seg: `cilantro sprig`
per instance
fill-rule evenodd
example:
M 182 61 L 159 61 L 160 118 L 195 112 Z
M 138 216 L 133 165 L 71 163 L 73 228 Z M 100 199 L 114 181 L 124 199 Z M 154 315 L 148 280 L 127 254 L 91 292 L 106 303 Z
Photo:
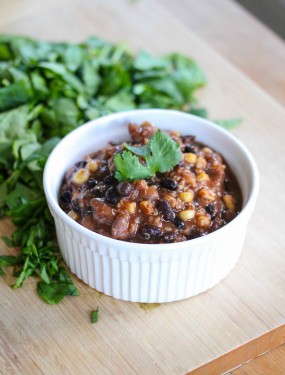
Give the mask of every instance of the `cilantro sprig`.
M 117 170 L 116 170 L 115 176 L 119 182 L 127 180 L 132 181 L 149 178 L 155 175 L 156 172 L 166 172 L 178 164 L 182 157 L 182 156 L 179 144 L 173 141 L 170 136 L 158 129 L 155 134 L 150 139 L 146 146 L 139 148 L 126 145 L 127 150 L 124 151 L 115 155 L 114 162 Z M 145 164 L 142 164 L 138 156 L 134 155 L 134 153 L 144 159 Z

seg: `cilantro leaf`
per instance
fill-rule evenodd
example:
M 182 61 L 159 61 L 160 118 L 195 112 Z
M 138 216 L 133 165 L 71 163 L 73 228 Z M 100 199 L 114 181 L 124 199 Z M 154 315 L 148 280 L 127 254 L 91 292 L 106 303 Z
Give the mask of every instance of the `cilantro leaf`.
M 147 151 L 146 146 L 137 147 L 133 146 L 131 146 L 125 143 L 124 146 L 126 149 L 139 156 L 146 157 Z
M 44 282 L 39 282 L 37 288 L 37 290 L 39 294 L 44 300 L 46 302 L 49 304 L 56 304 L 60 302 L 65 296 L 72 295 L 74 296 L 78 294 L 77 290 L 75 286 L 68 283 L 58 282 L 52 281 L 54 282 L 52 282 L 48 284 Z
M 140 51 L 134 62 L 134 65 L 135 69 L 142 71 L 149 71 L 155 69 L 162 69 L 167 68 L 168 64 L 164 59 L 160 58 L 155 58 L 145 51 Z
M 0 256 L 0 267 L 2 267 L 13 266 L 21 263 L 22 259 L 22 257 L 20 256 L 8 256 L 2 255 L 4 256 Z
M 150 138 L 147 148 L 148 152 L 146 156 L 146 162 L 150 169 L 152 175 L 157 172 L 161 172 L 161 173 L 169 171 L 173 167 L 178 164 L 182 157 L 179 144 L 175 142 L 165 133 L 159 130 Z
M 0 111 L 2 111 L 19 106 L 21 104 L 23 104 L 29 102 L 32 98 L 33 93 L 32 92 L 31 87 L 29 87 L 25 81 L 18 81 L 6 87 L 0 89 Z
M 116 154 L 114 158 L 115 165 L 117 170 L 114 176 L 120 181 L 124 181 L 126 180 L 133 181 L 141 179 L 149 178 L 157 172 L 161 172 L 162 173 L 168 171 L 173 167 L 178 164 L 182 156 L 179 144 L 173 141 L 170 136 L 160 130 L 158 130 L 150 139 L 147 145 L 140 148 L 126 145 L 124 146 L 130 151 L 125 151 L 121 154 Z M 134 153 L 145 159 L 146 165 L 142 164 L 137 156 L 133 155 Z
M 116 170 L 115 176 L 118 181 L 124 181 L 126 180 L 133 181 L 150 177 L 150 172 L 149 168 L 141 163 L 140 162 L 138 157 L 134 155 L 129 151 L 123 151 L 122 154 L 119 153 L 115 155 L 114 160 L 116 166 L 117 172 Z

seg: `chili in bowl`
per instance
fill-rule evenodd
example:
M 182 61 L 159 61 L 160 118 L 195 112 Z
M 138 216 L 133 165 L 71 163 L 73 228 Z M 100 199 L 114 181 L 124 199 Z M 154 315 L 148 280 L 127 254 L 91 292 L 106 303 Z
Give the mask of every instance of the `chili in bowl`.
M 58 242 L 64 259 L 72 272 L 90 286 L 113 297 L 135 302 L 167 302 L 186 298 L 206 290 L 224 278 L 234 266 L 240 254 L 247 224 L 253 209 L 258 190 L 258 172 L 252 157 L 243 145 L 231 134 L 206 120 L 180 112 L 167 110 L 136 110 L 107 116 L 82 126 L 65 137 L 52 152 L 47 162 L 44 175 L 44 187 L 49 206 L 55 221 Z

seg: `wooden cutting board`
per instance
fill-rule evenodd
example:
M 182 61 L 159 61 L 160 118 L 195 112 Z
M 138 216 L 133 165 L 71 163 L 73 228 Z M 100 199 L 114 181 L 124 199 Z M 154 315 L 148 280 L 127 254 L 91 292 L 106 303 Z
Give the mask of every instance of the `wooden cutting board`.
M 261 188 L 257 206 L 249 225 L 243 253 L 234 271 L 223 281 L 211 290 L 193 298 L 148 309 L 137 304 L 120 301 L 98 293 L 75 278 L 76 283 L 81 293 L 80 297 L 67 298 L 58 306 L 45 305 L 35 294 L 35 280 L 28 280 L 22 288 L 13 292 L 9 285 L 13 279 L 8 275 L 0 279 L 0 374 L 183 374 L 215 360 L 209 371 L 207 366 L 195 372 L 202 374 L 218 374 L 280 343 L 285 341 L 285 329 L 279 327 L 285 324 L 285 239 L 284 220 L 285 196 L 284 109 L 183 25 L 157 0 L 126 1 L 122 0 L 69 0 L 51 1 L 47 4 L 30 0 L 15 0 L 4 6 L 7 17 L 0 22 L 1 32 L 24 34 L 45 39 L 79 41 L 95 33 L 115 42 L 126 41 L 133 51 L 143 48 L 156 54 L 178 51 L 194 57 L 207 73 L 209 85 L 199 93 L 201 103 L 209 108 L 212 118 L 243 117 L 245 122 L 233 132 L 249 147 L 257 162 L 261 177 Z M 98 304 L 101 312 L 98 324 L 90 325 L 90 313 Z M 9 235 L 12 229 L 11 223 L 6 219 L 0 223 L 0 234 Z M 11 251 L 1 244 L 1 255 Z

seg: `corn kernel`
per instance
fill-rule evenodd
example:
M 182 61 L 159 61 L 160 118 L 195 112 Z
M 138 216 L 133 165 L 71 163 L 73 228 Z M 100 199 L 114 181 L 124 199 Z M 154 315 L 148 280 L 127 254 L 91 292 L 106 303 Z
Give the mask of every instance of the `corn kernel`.
M 195 164 L 197 159 L 197 158 L 196 154 L 192 153 L 188 153 L 184 154 L 184 159 L 187 163 L 191 164 Z
M 206 228 L 209 227 L 209 226 L 211 222 L 209 215 L 198 215 L 196 219 L 197 225 L 202 228 Z
M 223 196 L 223 200 L 225 204 L 228 209 L 234 211 L 235 209 L 236 204 L 235 201 L 234 197 L 231 195 L 228 194 Z
M 90 175 L 90 173 L 87 169 L 83 168 L 77 171 L 73 177 L 73 179 L 75 183 L 80 185 L 86 182 L 88 179 Z
M 179 213 L 179 216 L 181 220 L 186 221 L 190 220 L 194 218 L 196 213 L 195 210 L 184 210 Z
M 179 194 L 180 198 L 183 202 L 189 202 L 193 201 L 194 195 L 193 191 L 191 190 L 189 190 L 185 192 L 182 192 Z
M 98 162 L 94 160 L 89 160 L 87 164 L 87 167 L 90 172 L 94 172 L 97 171 L 98 167 Z
M 77 213 L 73 211 L 69 211 L 68 214 L 68 216 L 74 220 L 75 221 L 77 221 L 79 219 L 79 215 Z
M 207 161 L 202 157 L 200 155 L 197 159 L 196 164 L 196 168 L 199 169 L 205 169 L 207 165 Z
M 142 201 L 140 204 L 140 208 L 144 214 L 145 213 L 147 215 L 152 215 L 154 211 L 154 208 L 152 204 L 148 201 Z
M 136 203 L 134 202 L 127 202 L 124 206 L 127 211 L 131 214 L 134 214 L 136 211 Z
M 207 175 L 205 172 L 201 172 L 203 173 L 198 174 L 196 178 L 198 182 L 199 181 L 208 181 L 209 179 L 208 173 Z

